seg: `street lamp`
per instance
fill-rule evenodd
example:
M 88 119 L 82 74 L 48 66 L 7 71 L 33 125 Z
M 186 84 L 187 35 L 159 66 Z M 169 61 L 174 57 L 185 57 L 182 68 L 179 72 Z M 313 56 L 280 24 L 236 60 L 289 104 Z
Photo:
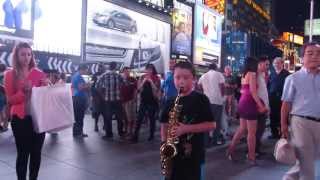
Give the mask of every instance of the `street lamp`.
M 313 21 L 314 7 L 314 0 L 310 0 L 310 18 L 309 33 L 309 42 L 312 42 L 313 30 Z

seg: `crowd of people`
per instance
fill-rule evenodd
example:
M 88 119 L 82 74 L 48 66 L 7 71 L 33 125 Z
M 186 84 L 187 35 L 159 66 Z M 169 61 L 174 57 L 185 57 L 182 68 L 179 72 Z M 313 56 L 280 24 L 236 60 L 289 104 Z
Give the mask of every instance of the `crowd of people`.
M 261 145 L 268 120 L 270 124 L 270 134 L 269 139 L 289 138 L 288 128 L 289 116 L 292 117 L 292 141 L 297 150 L 297 164 L 286 174 L 285 179 L 293 178 L 307 180 L 313 180 L 315 175 L 314 160 L 319 142 L 320 114 L 319 110 L 320 96 L 320 46 L 314 42 L 303 46 L 303 55 L 304 65 L 302 69 L 290 75 L 288 71 L 284 69 L 284 62 L 282 58 L 269 59 L 265 57 L 256 58 L 252 57 L 246 58 L 242 74 L 233 74 L 231 67 L 226 66 L 221 73 L 215 63 L 211 64 L 207 72 L 198 77 L 191 63 L 169 60 L 169 71 L 162 80 L 153 64 L 146 64 L 144 73 L 138 77 L 133 76 L 130 67 L 122 67 L 119 73 L 117 63 L 111 62 L 106 66 L 100 63 L 98 72 L 92 75 L 89 83 L 83 76 L 88 74 L 88 65 L 80 64 L 78 70 L 71 77 L 75 122 L 72 130 L 74 138 L 85 138 L 89 136 L 84 131 L 84 119 L 90 105 L 95 132 L 102 130 L 106 133 L 102 138 L 106 140 L 114 139 L 114 135 L 112 126 L 114 118 L 117 123 L 117 134 L 122 139 L 134 143 L 141 141 L 140 132 L 144 123 L 149 125 L 149 134 L 148 141 L 154 141 L 157 124 L 160 120 L 161 143 L 167 143 L 170 113 L 178 93 L 181 97 L 178 102 L 183 106 L 179 120 L 179 125 L 173 128 L 170 136 L 179 137 L 178 150 L 178 155 L 174 160 L 173 166 L 174 172 L 171 176 L 175 179 L 200 179 L 203 174 L 205 146 L 225 144 L 230 136 L 231 140 L 226 153 L 226 158 L 233 161 L 237 158 L 235 152 L 240 141 L 245 135 L 248 148 L 247 160 L 250 165 L 257 166 L 257 158 L 265 153 Z M 16 170 L 18 179 L 25 180 L 29 161 L 29 176 L 31 180 L 37 179 L 41 158 L 41 151 L 45 137 L 45 133 L 34 133 L 32 125 L 32 118 L 30 114 L 30 98 L 33 87 L 45 86 L 49 84 L 66 83 L 66 75 L 54 70 L 42 71 L 36 68 L 31 47 L 26 43 L 19 43 L 13 51 L 12 68 L 8 69 L 0 63 L 0 132 L 8 131 L 8 123 L 10 119 L 17 150 Z M 239 125 L 234 132 L 229 125 L 235 122 Z M 102 116 L 103 123 L 98 122 Z

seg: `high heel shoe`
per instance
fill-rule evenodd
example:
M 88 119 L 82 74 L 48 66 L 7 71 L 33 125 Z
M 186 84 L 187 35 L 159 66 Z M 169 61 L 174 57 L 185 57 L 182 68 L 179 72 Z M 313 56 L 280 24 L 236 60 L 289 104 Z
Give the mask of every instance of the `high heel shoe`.
M 235 161 L 234 154 L 234 152 L 230 150 L 230 147 L 226 152 L 226 156 L 228 160 L 233 161 Z
M 250 166 L 258 166 L 256 159 L 249 159 L 248 157 L 247 162 Z

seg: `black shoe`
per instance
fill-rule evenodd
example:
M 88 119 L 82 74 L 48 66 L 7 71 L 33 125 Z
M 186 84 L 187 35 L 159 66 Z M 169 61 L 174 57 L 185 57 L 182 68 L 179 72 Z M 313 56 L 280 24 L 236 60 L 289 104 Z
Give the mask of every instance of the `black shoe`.
M 83 134 L 74 134 L 73 137 L 76 138 L 84 138 L 88 137 L 88 135 L 86 134 L 81 133 Z
M 2 133 L 8 131 L 8 128 L 6 127 L 0 126 L 0 133 Z
M 106 135 L 101 137 L 103 138 L 101 139 L 106 140 L 111 140 L 113 137 L 113 135 Z
M 138 138 L 135 136 L 133 136 L 130 140 L 131 143 L 138 143 Z
M 148 139 L 148 141 L 153 141 L 154 139 L 153 135 L 152 137 L 151 135 Z
M 118 133 L 120 137 L 124 137 L 125 135 L 125 133 L 123 132 L 119 132 L 121 133 Z

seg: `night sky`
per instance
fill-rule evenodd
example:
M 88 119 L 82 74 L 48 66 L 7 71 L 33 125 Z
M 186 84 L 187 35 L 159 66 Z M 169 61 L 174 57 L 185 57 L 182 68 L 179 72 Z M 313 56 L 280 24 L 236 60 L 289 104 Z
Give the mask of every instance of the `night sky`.
M 304 21 L 305 19 L 309 19 L 310 9 L 310 0 L 274 0 L 275 2 L 275 24 L 279 31 L 282 32 L 288 31 L 298 33 L 303 33 L 304 31 Z M 314 17 L 316 18 L 320 18 L 320 0 L 314 0 L 315 4 L 314 13 Z

